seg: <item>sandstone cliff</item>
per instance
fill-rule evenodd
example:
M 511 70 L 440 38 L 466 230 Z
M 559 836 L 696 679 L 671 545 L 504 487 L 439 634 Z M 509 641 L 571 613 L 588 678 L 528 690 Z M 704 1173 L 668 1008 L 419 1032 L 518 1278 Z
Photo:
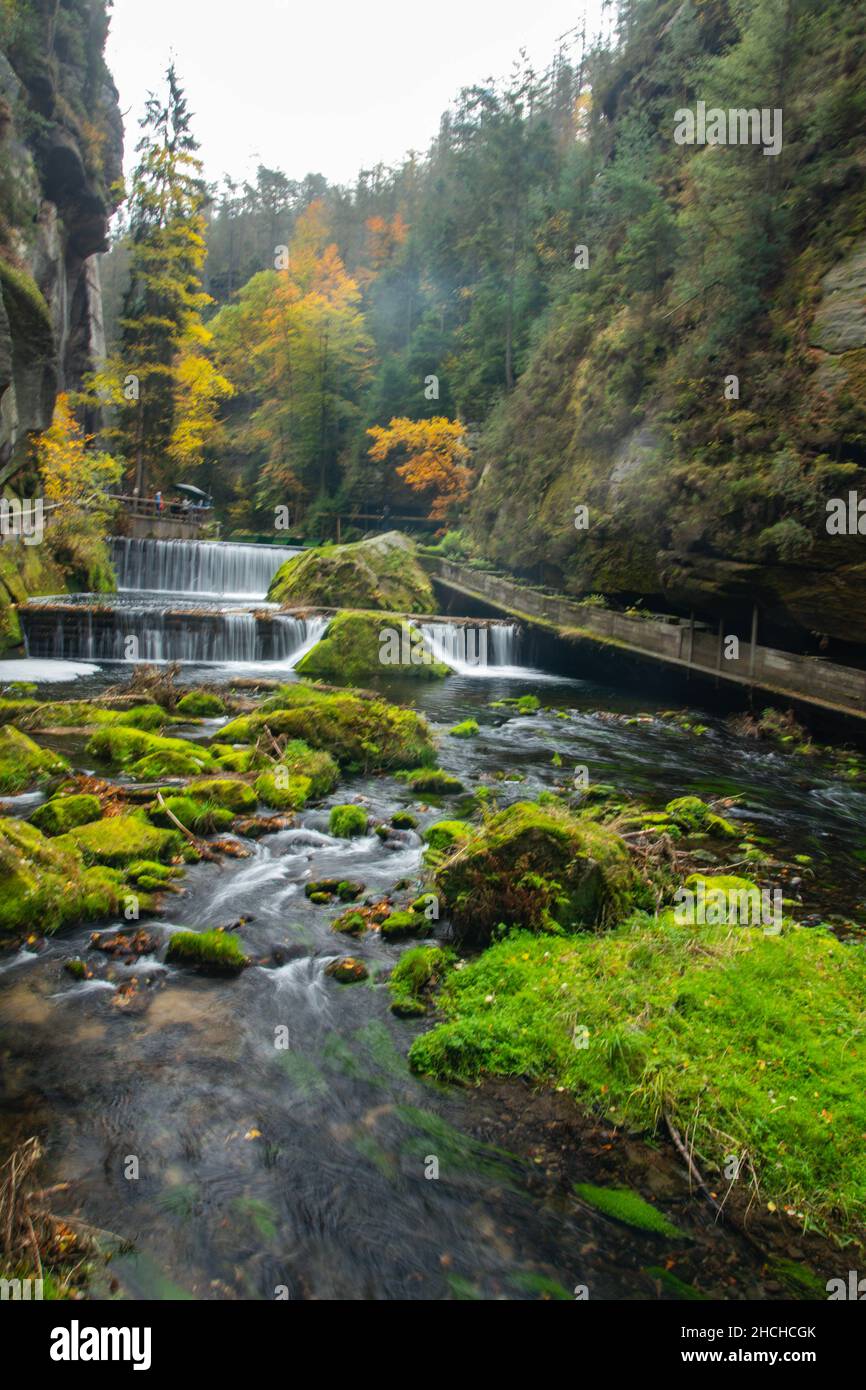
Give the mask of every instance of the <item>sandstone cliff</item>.
M 0 7 L 0 486 L 15 477 L 25 458 L 28 435 L 49 425 L 57 391 L 76 387 L 102 347 L 102 315 L 97 256 L 105 250 L 109 219 L 117 203 L 122 161 L 123 133 L 116 91 L 102 56 L 108 26 L 106 0 L 5 0 Z

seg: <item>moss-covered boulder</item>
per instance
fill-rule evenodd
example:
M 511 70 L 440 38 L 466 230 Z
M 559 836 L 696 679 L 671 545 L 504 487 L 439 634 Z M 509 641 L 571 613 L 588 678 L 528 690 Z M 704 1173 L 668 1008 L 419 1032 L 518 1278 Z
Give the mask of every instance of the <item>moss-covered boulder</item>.
M 0 819 L 0 933 L 49 934 L 64 926 L 105 917 L 117 913 L 124 891 L 124 876 L 106 867 L 87 868 L 75 847 L 67 838 L 48 839 L 34 825 L 11 819 Z
M 69 795 L 56 797 L 37 809 L 31 817 L 31 823 L 45 834 L 51 837 L 61 835 L 74 828 L 94 822 L 100 819 L 102 813 L 99 799 L 92 795 Z
M 628 853 L 622 839 L 611 829 L 575 815 L 560 807 L 521 802 L 494 815 L 437 868 L 436 889 L 452 919 L 457 940 L 464 944 L 487 945 L 501 924 L 535 930 L 570 931 L 613 923 L 627 913 L 633 876 Z
M 311 800 L 319 799 L 329 794 L 339 782 L 339 768 L 336 762 L 326 751 L 312 748 L 301 740 L 291 740 L 285 747 L 279 762 L 260 775 L 255 784 L 256 793 L 261 801 L 275 809 L 301 809 Z
M 215 975 L 238 975 L 251 963 L 236 938 L 228 933 L 219 931 L 194 932 L 186 931 L 176 933 L 171 937 L 166 955 L 167 962 L 195 966 L 201 973 Z
M 366 699 L 352 692 L 329 692 L 301 683 L 285 687 L 268 699 L 256 713 L 236 719 L 221 732 L 221 742 L 254 743 L 264 733 L 275 738 L 302 741 L 312 748 L 328 752 L 342 768 L 352 771 L 368 771 L 418 767 L 434 760 L 435 750 L 431 732 L 425 720 L 413 710 L 405 709 L 382 700 Z
M 415 546 L 407 537 L 393 531 L 352 545 L 331 545 L 309 550 L 288 560 L 274 577 L 268 596 L 271 601 L 284 604 L 383 611 L 389 612 L 431 614 L 436 608 L 430 580 L 419 563 Z
M 117 769 L 128 771 L 138 781 L 160 780 L 167 777 L 194 776 L 215 770 L 215 764 L 211 750 L 189 740 L 164 737 L 143 730 L 107 724 L 95 732 L 86 746 L 87 754 L 99 762 Z
M 413 937 L 420 937 L 429 936 L 432 932 L 433 926 L 430 920 L 421 912 L 410 909 L 393 912 L 381 923 L 381 934 L 384 940 L 397 941 Z
M 65 759 L 42 748 L 30 738 L 12 725 L 2 725 L 0 729 L 0 795 L 14 795 L 41 784 L 68 770 L 69 766 Z
M 480 732 L 480 728 L 476 720 L 472 719 L 468 719 L 453 727 L 450 731 L 451 736 L 457 738 L 465 740 L 471 739 L 477 737 Z
M 369 820 L 368 812 L 363 808 L 357 805 L 349 804 L 332 808 L 329 819 L 329 826 L 330 832 L 333 836 L 344 839 L 358 838 L 364 836 L 367 831 Z
M 203 691 L 190 691 L 180 699 L 176 708 L 178 714 L 196 718 L 220 717 L 226 714 L 226 708 L 222 699 L 214 694 Z
M 340 686 L 362 685 L 384 674 L 427 680 L 443 679 L 450 674 L 450 668 L 435 659 L 422 633 L 411 624 L 392 614 L 357 612 L 342 612 L 332 621 L 324 638 L 303 657 L 296 667 L 298 675 Z
M 122 867 L 140 860 L 167 861 L 176 856 L 182 848 L 182 838 L 178 831 L 156 827 L 142 811 L 103 820 L 76 828 L 53 842 L 57 846 L 79 855 L 85 863 Z
M 192 782 L 185 790 L 185 795 L 196 800 L 206 802 L 238 815 L 255 811 L 257 804 L 257 797 L 253 788 L 243 781 L 226 778 L 213 778 Z
M 472 825 L 464 821 L 440 821 L 428 828 L 424 836 L 429 851 L 440 854 L 446 854 L 470 839 L 474 832 Z

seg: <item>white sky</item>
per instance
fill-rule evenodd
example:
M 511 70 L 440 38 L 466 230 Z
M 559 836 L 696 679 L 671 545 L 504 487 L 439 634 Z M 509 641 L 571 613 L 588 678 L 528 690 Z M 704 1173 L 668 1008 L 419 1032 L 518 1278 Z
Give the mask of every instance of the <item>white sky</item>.
M 553 57 L 558 37 L 580 22 L 585 9 L 596 31 L 603 0 L 240 0 L 114 0 L 107 58 L 117 84 L 126 127 L 127 165 L 138 138 L 138 121 L 148 89 L 156 88 L 172 54 L 186 89 L 208 179 L 251 176 L 258 162 L 282 168 L 293 179 L 317 171 L 333 182 L 351 182 L 360 168 L 397 163 L 409 148 L 424 152 L 438 128 L 439 116 L 462 86 L 507 73 L 522 46 L 540 69 Z

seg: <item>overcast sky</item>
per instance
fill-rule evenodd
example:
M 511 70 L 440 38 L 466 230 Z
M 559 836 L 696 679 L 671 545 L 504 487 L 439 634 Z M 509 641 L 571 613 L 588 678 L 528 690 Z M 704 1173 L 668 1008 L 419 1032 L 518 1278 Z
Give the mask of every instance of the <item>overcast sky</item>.
M 208 178 L 250 176 L 259 162 L 283 168 L 291 178 L 318 171 L 332 182 L 350 182 L 361 168 L 396 163 L 411 148 L 424 152 L 438 128 L 439 116 L 462 86 L 507 73 L 522 46 L 541 68 L 552 58 L 558 37 L 579 23 L 585 9 L 597 29 L 602 0 L 383 0 L 179 0 L 114 0 L 107 58 L 118 87 L 126 125 L 127 165 L 138 137 L 138 121 L 148 89 L 155 87 L 173 55 L 186 88 Z

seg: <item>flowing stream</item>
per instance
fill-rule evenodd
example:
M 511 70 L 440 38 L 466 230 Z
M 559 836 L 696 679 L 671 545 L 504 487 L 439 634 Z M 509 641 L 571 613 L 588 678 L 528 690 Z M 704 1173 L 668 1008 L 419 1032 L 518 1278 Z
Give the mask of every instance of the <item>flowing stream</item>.
M 341 909 L 311 904 L 303 890 L 311 878 L 359 879 L 372 899 L 420 879 L 423 829 L 454 810 L 417 800 L 396 778 L 346 778 L 326 804 L 308 809 L 283 833 L 242 844 L 249 857 L 193 866 L 152 928 L 160 947 L 110 980 L 75 982 L 62 965 L 78 953 L 95 964 L 88 926 L 48 940 L 43 949 L 0 956 L 0 1054 L 3 1058 L 2 1146 L 36 1133 L 46 1138 L 46 1183 L 69 1182 L 68 1212 L 131 1243 L 110 1265 L 122 1291 L 132 1298 L 401 1299 L 568 1297 L 581 1284 L 596 1298 L 639 1299 L 659 1296 L 646 1269 L 659 1263 L 651 1239 L 617 1226 L 573 1201 L 560 1168 L 568 1157 L 585 1181 L 600 1180 L 608 1149 L 595 1132 L 566 1133 L 558 1097 L 539 1097 L 517 1082 L 472 1092 L 438 1087 L 412 1075 L 405 1060 L 412 1039 L 430 1023 L 400 1021 L 390 1013 L 385 978 L 406 946 L 383 943 L 375 933 L 349 944 L 330 929 Z M 807 914 L 862 912 L 864 793 L 735 736 L 710 714 L 698 713 L 707 731 L 698 738 L 669 723 L 605 717 L 654 710 L 647 698 L 520 667 L 516 636 L 503 631 L 493 666 L 422 685 L 383 676 L 383 693 L 423 710 L 441 739 L 441 764 L 473 791 L 488 785 L 501 805 L 564 784 L 578 767 L 659 804 L 683 794 L 738 796 L 733 815 L 754 822 L 774 843 L 815 859 L 815 881 L 803 885 Z M 658 1172 L 654 1189 L 675 1197 L 695 1242 L 678 1272 L 727 1298 L 767 1297 L 760 1255 L 718 1224 L 682 1179 Z M 239 939 L 257 964 L 235 980 L 206 979 L 164 964 L 164 944 L 173 929 L 229 926 L 244 918 Z M 379 822 L 408 807 L 419 817 L 419 830 L 341 842 L 328 834 L 329 806 L 359 800 Z M 326 965 L 349 949 L 368 964 L 370 981 L 347 990 L 325 976 Z M 253 649 L 241 642 L 225 665 L 187 666 L 183 679 L 229 680 Z M 98 670 L 69 683 L 69 694 L 91 694 L 118 677 L 94 651 Z M 529 718 L 493 704 L 527 694 L 538 695 L 543 709 Z M 82 739 L 61 734 L 55 742 L 81 768 L 87 765 Z M 448 729 L 471 716 L 482 726 L 478 738 L 461 742 Z M 133 973 L 142 986 L 126 1008 L 119 987 Z M 430 636 L 444 652 L 452 638 L 447 625 Z M 31 795 L 12 802 L 26 816 L 41 798 Z M 54 682 L 40 693 L 60 699 L 67 688 Z M 209 721 L 199 733 L 216 734 L 221 721 Z

